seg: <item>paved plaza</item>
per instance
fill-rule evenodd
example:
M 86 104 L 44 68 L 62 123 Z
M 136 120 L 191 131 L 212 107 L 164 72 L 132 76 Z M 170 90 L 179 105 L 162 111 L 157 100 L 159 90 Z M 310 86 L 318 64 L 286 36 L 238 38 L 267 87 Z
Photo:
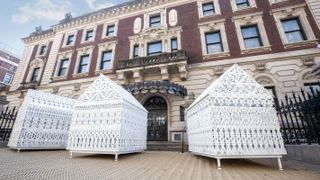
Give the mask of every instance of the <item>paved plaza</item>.
M 301 180 L 305 179 L 310 180 L 320 180 L 320 172 L 318 166 L 312 166 L 308 167 L 300 163 L 284 161 L 284 172 L 277 169 L 276 161 L 267 161 L 259 160 L 259 162 L 255 162 L 243 160 L 222 160 L 222 170 L 216 170 L 216 161 L 213 159 L 192 155 L 188 153 L 149 151 L 142 153 L 120 156 L 118 163 L 114 161 L 114 156 L 108 155 L 76 155 L 70 160 L 68 151 L 23 151 L 19 152 L 5 148 L 0 148 L 0 179 L 6 180 L 15 179 L 30 179 L 34 180 L 39 179 L 74 179 L 78 180 L 83 179 L 144 179 L 148 180 L 153 179 L 171 179 L 196 180 L 200 179 L 237 180 L 257 180 L 262 179 L 269 180 L 274 179 L 278 180 L 282 179 L 289 180 Z

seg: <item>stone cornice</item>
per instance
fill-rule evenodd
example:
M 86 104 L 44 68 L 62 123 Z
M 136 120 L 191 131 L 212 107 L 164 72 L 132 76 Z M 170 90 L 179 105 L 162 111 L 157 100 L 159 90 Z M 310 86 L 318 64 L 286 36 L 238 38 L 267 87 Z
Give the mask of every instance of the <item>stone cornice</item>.
M 41 32 L 37 34 L 29 34 L 31 35 L 23 39 L 24 43 L 29 43 L 44 39 L 49 37 L 53 37 L 56 32 L 75 27 L 96 22 L 101 21 L 112 18 L 116 18 L 125 15 L 129 15 L 132 13 L 153 8 L 156 6 L 162 5 L 168 3 L 189 3 L 195 0 L 178 0 L 180 1 L 174 0 L 135 0 L 135 1 L 124 3 L 113 7 L 107 8 L 77 17 L 73 18 L 69 20 L 62 20 L 59 24 L 53 25 L 51 29 Z
M 56 33 L 52 30 L 54 29 L 50 29 L 43 31 L 39 33 L 31 33 L 30 36 L 27 37 L 22 39 L 25 44 L 27 44 L 38 41 L 50 38 L 53 38 L 55 34 Z

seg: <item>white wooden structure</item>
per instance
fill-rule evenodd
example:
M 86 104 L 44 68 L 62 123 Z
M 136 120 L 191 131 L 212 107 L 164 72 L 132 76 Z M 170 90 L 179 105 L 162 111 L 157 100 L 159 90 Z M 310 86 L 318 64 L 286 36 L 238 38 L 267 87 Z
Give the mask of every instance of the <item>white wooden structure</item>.
M 68 146 L 67 149 L 69 149 L 72 157 L 72 153 L 114 154 L 117 161 L 118 155 L 121 154 L 137 152 L 141 152 L 146 149 L 147 133 L 147 118 L 148 112 L 130 93 L 105 76 L 100 75 L 79 98 L 79 102 L 75 104 L 73 117 L 70 129 Z
M 189 150 L 193 153 L 205 156 L 212 157 L 217 159 L 217 166 L 220 170 L 220 159 L 233 158 L 278 158 L 279 169 L 282 169 L 281 161 L 280 159 L 286 152 L 280 130 L 280 126 L 278 120 L 273 104 L 273 97 L 264 87 L 260 85 L 243 70 L 239 66 L 235 64 L 204 91 L 190 106 L 186 111 L 188 132 Z
M 28 149 L 65 149 L 67 144 L 69 128 L 72 116 L 74 100 L 59 96 L 51 94 L 33 90 L 29 90 L 24 99 L 23 103 L 19 109 L 15 123 L 8 143 L 8 147 L 19 150 Z

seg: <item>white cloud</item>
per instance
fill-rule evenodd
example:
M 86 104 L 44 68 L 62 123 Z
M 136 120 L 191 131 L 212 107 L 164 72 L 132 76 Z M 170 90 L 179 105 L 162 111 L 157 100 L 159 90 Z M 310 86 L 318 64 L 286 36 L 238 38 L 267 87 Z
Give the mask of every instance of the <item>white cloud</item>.
M 60 20 L 64 18 L 65 13 L 70 12 L 71 8 L 71 4 L 68 0 L 63 1 L 57 0 L 36 0 L 36 3 L 32 4 L 32 5 L 29 3 L 25 3 L 18 6 L 18 13 L 12 15 L 11 20 L 15 23 L 25 24 L 30 22 L 30 21 L 39 19 L 52 21 L 56 21 Z
M 88 5 L 90 8 L 90 9 L 95 10 L 97 10 L 113 6 L 115 5 L 114 3 L 110 2 L 101 3 L 97 3 L 96 0 L 85 0 Z

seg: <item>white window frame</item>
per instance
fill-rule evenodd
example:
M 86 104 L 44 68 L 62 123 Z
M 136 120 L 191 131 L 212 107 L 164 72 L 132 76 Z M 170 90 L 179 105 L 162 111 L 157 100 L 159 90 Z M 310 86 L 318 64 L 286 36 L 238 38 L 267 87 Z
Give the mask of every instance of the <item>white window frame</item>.
M 95 67 L 96 74 L 105 73 L 111 73 L 113 68 L 113 66 L 115 55 L 116 41 L 112 41 L 112 42 L 103 43 L 98 45 L 98 57 L 97 61 L 96 68 Z M 102 53 L 106 51 L 110 51 L 112 52 L 111 57 L 112 55 L 110 63 L 111 64 L 109 69 L 100 69 L 100 67 L 102 59 Z
M 256 13 L 249 14 L 233 17 L 234 24 L 235 22 L 237 36 L 240 44 L 240 48 L 243 54 L 254 52 L 260 52 L 269 51 L 271 50 L 271 46 L 269 42 L 262 17 L 262 12 L 260 12 Z M 245 26 L 249 26 L 252 25 L 257 25 L 262 45 L 261 47 L 251 48 L 245 48 L 244 40 L 242 34 L 241 27 Z
M 213 21 L 202 23 L 198 25 L 199 27 L 200 33 L 201 43 L 203 58 L 204 60 L 208 59 L 215 58 L 230 56 L 229 46 L 228 44 L 225 27 L 225 19 L 221 20 L 215 21 Z M 221 52 L 214 53 L 210 54 L 207 53 L 205 32 L 206 33 L 213 32 L 217 32 L 215 31 L 220 31 L 221 41 L 223 47 L 223 51 Z
M 74 31 L 72 32 L 65 33 L 65 35 L 62 47 L 65 48 L 66 47 L 70 47 L 75 45 L 76 40 L 77 36 L 77 32 Z M 74 35 L 74 41 L 69 45 L 67 45 L 68 38 L 70 35 Z
M 167 14 L 165 9 L 159 9 L 157 10 L 148 12 L 144 14 L 144 29 L 146 29 L 151 28 L 150 25 L 150 17 L 154 16 L 155 15 L 160 14 L 161 21 L 161 25 L 158 27 L 152 27 L 152 28 L 167 27 L 167 17 L 166 13 Z
M 67 76 L 70 68 L 70 64 L 72 59 L 72 50 L 68 51 L 58 54 L 58 57 L 56 67 L 54 74 L 54 80 L 63 79 L 65 79 Z M 67 73 L 66 74 L 62 76 L 58 76 L 59 71 L 61 63 L 61 61 L 64 59 L 69 59 L 68 66 L 66 70 Z
M 281 40 L 285 47 L 286 48 L 295 47 L 300 46 L 306 44 L 312 44 L 317 43 L 317 40 L 311 27 L 307 18 L 307 17 L 305 10 L 304 11 L 306 4 L 299 4 L 301 5 L 296 5 L 294 6 L 276 9 L 272 10 L 273 15 L 280 35 Z M 287 39 L 286 35 L 283 29 L 281 21 L 283 19 L 289 19 L 292 18 L 298 18 L 299 20 L 307 40 L 302 41 L 298 42 L 289 43 Z
M 233 11 L 245 10 L 246 9 L 253 8 L 257 7 L 256 4 L 255 0 L 248 0 L 249 4 L 249 6 L 247 7 L 242 8 L 238 8 L 236 4 L 236 0 L 231 0 L 231 3 Z
M 113 20 L 115 21 L 111 21 L 104 23 L 103 27 L 103 31 L 101 37 L 102 35 L 101 39 L 107 39 L 112 38 L 117 36 L 118 28 L 118 20 Z M 111 36 L 107 36 L 106 34 L 108 29 L 108 25 L 109 27 L 110 25 L 114 25 L 114 34 Z
M 96 33 L 96 27 L 91 27 L 89 28 L 83 29 L 82 38 L 82 39 L 81 43 L 85 43 L 94 42 Z M 92 30 L 93 32 L 93 34 L 91 39 L 86 41 L 85 39 L 86 37 L 87 32 Z
M 198 11 L 199 17 L 199 18 L 210 17 L 214 16 L 219 15 L 221 14 L 219 2 L 219 0 L 197 0 Z M 204 16 L 203 13 L 202 5 L 206 3 L 210 3 L 208 2 L 213 2 L 214 8 L 215 11 L 213 15 Z
M 88 75 L 90 71 L 90 67 L 92 60 L 92 54 L 94 47 L 95 46 L 89 46 L 85 47 L 77 49 L 77 55 L 76 62 L 74 67 L 73 77 L 82 76 L 86 76 Z M 78 73 L 79 64 L 80 62 L 81 56 L 85 56 L 83 55 L 89 55 L 88 70 L 87 72 L 82 73 Z

